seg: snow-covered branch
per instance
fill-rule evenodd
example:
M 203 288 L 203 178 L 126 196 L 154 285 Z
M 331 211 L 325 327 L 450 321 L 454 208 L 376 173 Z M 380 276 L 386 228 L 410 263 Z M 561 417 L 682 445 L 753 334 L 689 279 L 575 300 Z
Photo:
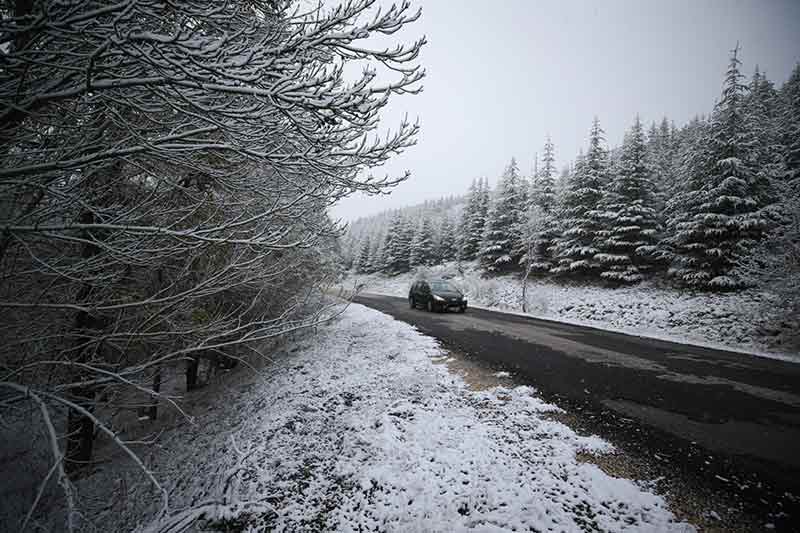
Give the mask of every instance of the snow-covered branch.
M 373 177 L 372 170 L 413 144 L 419 125 L 404 118 L 394 131 L 381 131 L 380 113 L 394 96 L 419 92 L 424 72 L 417 62 L 425 38 L 375 48 L 373 37 L 392 39 L 420 16 L 407 1 L 380 11 L 373 0 L 355 0 L 302 12 L 291 2 L 272 0 L 240 2 L 129 0 L 114 2 L 20 2 L 3 15 L 0 25 L 0 327 L 5 344 L 0 348 L 0 378 L 43 407 L 46 428 L 57 428 L 52 475 L 64 480 L 90 462 L 95 429 L 124 448 L 157 487 L 159 481 L 108 423 L 110 413 L 157 402 L 181 411 L 174 395 L 160 392 L 161 373 L 185 368 L 187 389 L 196 385 L 198 361 L 227 366 L 264 352 L 265 342 L 328 321 L 338 310 L 323 294 L 337 276 L 337 238 L 344 229 L 326 215 L 329 205 L 357 191 L 380 195 L 408 176 Z M 80 516 L 78 495 L 65 489 L 72 517 Z

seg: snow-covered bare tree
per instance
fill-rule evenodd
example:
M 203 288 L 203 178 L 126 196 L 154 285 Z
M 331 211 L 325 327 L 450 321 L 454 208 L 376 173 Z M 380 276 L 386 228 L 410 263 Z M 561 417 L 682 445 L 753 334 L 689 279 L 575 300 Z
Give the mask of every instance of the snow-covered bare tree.
M 786 326 L 789 345 L 783 348 L 796 349 L 800 348 L 800 183 L 788 184 L 784 182 L 778 185 L 782 200 L 772 210 L 777 222 L 759 243 L 748 254 L 738 258 L 734 270 L 737 278 L 746 280 L 750 283 L 770 291 L 777 299 L 777 305 L 769 299 L 764 311 L 776 325 L 782 323 Z
M 521 221 L 518 227 L 518 232 L 521 243 L 521 248 L 523 252 L 523 258 L 521 262 L 523 266 L 523 270 L 521 278 L 521 308 L 522 312 L 527 312 L 527 296 L 528 282 L 531 274 L 537 267 L 537 263 L 528 260 L 525 258 L 536 257 L 536 250 L 541 246 L 542 240 L 542 235 L 550 221 L 548 217 L 540 206 L 531 202 L 524 213 Z
M 13 395 L 1 408 L 29 403 L 39 410 L 52 445 L 52 469 L 67 496 L 67 522 L 72 529 L 79 516 L 68 473 L 90 462 L 95 433 L 105 434 L 138 460 L 109 426 L 107 414 L 128 404 L 135 393 L 161 397 L 152 381 L 164 367 L 187 364 L 187 387 L 199 359 L 220 360 L 258 351 L 262 341 L 317 323 L 331 314 L 326 306 L 311 306 L 334 274 L 334 267 L 324 256 L 341 230 L 325 213 L 332 203 L 356 191 L 379 194 L 406 177 L 374 177 L 369 171 L 413 143 L 418 126 L 404 121 L 388 136 L 378 132 L 380 112 L 393 95 L 417 92 L 424 73 L 415 63 L 424 40 L 391 48 L 371 48 L 372 36 L 391 36 L 420 16 L 406 3 L 377 12 L 373 0 L 355 0 L 333 8 L 321 6 L 306 12 L 283 0 L 166 2 L 123 0 L 119 2 L 14 2 L 5 7 L 0 25 L 0 253 L 2 328 L 0 386 Z M 68 413 L 66 446 L 53 429 L 64 409 Z M 360 77 L 346 74 L 352 64 L 364 67 Z M 148 471 L 149 477 L 166 501 L 166 492 Z

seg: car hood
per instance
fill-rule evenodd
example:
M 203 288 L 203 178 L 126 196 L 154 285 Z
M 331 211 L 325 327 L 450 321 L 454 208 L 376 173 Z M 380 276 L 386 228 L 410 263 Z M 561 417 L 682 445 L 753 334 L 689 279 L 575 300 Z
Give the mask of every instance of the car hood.
M 456 298 L 460 298 L 464 296 L 461 293 L 453 291 L 434 291 L 433 294 L 440 297 L 447 299 Z

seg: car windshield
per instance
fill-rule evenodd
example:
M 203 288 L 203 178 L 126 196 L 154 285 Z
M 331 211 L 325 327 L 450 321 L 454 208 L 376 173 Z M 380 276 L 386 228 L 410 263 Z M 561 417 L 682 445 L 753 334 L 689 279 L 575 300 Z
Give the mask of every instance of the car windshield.
M 459 292 L 457 288 L 453 285 L 447 282 L 439 281 L 437 282 L 431 282 L 430 285 L 432 291 L 437 292 L 435 291 L 450 292 Z

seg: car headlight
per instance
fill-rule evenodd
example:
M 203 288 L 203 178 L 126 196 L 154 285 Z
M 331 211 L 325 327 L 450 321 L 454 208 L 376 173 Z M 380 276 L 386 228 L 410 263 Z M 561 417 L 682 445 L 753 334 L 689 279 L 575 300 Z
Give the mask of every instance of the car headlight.
M 434 294 L 433 297 L 434 300 L 440 302 L 446 301 L 443 298 L 439 296 Z

